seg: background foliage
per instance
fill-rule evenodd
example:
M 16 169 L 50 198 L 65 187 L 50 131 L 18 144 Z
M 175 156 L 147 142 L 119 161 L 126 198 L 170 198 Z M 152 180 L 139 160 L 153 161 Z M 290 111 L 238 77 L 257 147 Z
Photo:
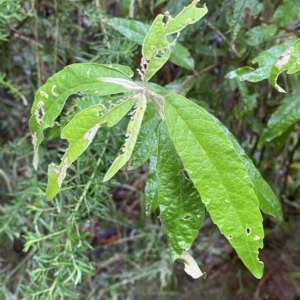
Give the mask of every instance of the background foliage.
M 184 82 L 184 94 L 219 118 L 237 138 L 278 196 L 283 206 L 284 222 L 276 225 L 270 218 L 265 219 L 265 248 L 260 255 L 266 266 L 265 277 L 259 282 L 250 276 L 207 217 L 203 229 L 192 251 L 203 270 L 209 272 L 208 280 L 195 283 L 181 273 L 182 266 L 171 265 L 168 255 L 167 242 L 156 213 L 146 219 L 143 189 L 148 170 L 147 164 L 136 171 L 122 172 L 113 181 L 103 184 L 102 179 L 122 143 L 125 124 L 120 124 L 118 129 L 106 129 L 104 134 L 97 136 L 90 148 L 71 168 L 71 173 L 55 201 L 45 202 L 46 166 L 52 161 L 57 163 L 66 144 L 57 138 L 61 131 L 58 123 L 47 134 L 47 140 L 42 149 L 39 171 L 35 172 L 31 164 L 33 152 L 27 125 L 31 103 L 35 92 L 48 77 L 68 64 L 76 62 L 119 63 L 135 69 L 140 65 L 141 49 L 138 40 L 126 38 L 126 30 L 116 30 L 113 18 L 133 18 L 149 25 L 156 15 L 167 10 L 174 16 L 191 1 L 100 1 L 43 1 L 0 0 L 0 87 L 0 217 L 0 286 L 0 299 L 174 299 L 197 299 L 201 296 L 212 299 L 293 299 L 300 294 L 298 286 L 300 268 L 299 261 L 300 241 L 296 233 L 300 226 L 299 123 L 298 74 L 280 74 L 278 83 L 287 92 L 286 96 L 276 91 L 267 80 L 256 83 L 225 77 L 230 71 L 247 66 L 255 69 L 259 66 L 252 61 L 262 52 L 281 43 L 288 43 L 299 37 L 300 4 L 298 0 L 274 1 L 247 0 L 213 1 L 207 4 L 209 11 L 206 17 L 185 29 L 178 40 L 188 49 L 195 61 L 194 71 L 185 70 L 169 61 L 153 79 L 157 83 L 167 85 L 175 91 Z M 79 95 L 70 100 L 59 122 L 65 125 L 70 119 L 70 114 L 100 100 L 90 96 Z M 283 121 L 270 143 L 262 144 L 259 139 L 272 114 L 279 105 L 282 112 L 276 112 Z M 283 122 L 294 113 L 293 122 Z

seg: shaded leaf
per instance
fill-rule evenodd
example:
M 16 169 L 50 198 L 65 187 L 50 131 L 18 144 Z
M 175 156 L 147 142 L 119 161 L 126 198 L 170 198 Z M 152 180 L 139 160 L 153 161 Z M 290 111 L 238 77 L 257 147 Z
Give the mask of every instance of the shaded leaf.
M 185 176 L 182 162 L 169 135 L 166 123 L 162 122 L 159 128 L 159 138 L 157 163 L 158 179 L 158 200 L 160 211 L 160 218 L 167 234 L 170 247 L 170 256 L 173 261 L 177 259 L 181 255 L 184 250 L 188 250 L 197 236 L 204 218 L 204 206 L 200 199 L 199 193 L 194 187 L 192 182 Z
M 261 25 L 263 26 L 258 26 L 254 27 L 247 31 L 246 36 L 247 40 L 247 44 L 251 46 L 256 46 L 260 44 L 273 38 L 275 35 L 278 29 L 279 28 L 275 25 Z
M 263 131 L 259 139 L 258 145 L 261 146 L 271 141 L 282 134 L 286 131 L 292 126 L 300 120 L 300 90 L 299 88 L 290 95 L 285 98 L 283 102 L 272 115 L 268 122 L 267 127 Z
M 232 143 L 210 114 L 195 104 L 180 95 L 171 94 L 165 97 L 164 110 L 171 138 L 183 162 L 185 168 L 200 194 L 201 198 L 213 221 L 235 249 L 242 260 L 255 277 L 261 278 L 263 274 L 263 264 L 258 257 L 258 249 L 262 248 L 264 233 L 258 199 L 253 189 L 253 185 L 249 177 L 247 170 L 236 151 Z
M 145 189 L 145 211 L 146 215 L 150 215 L 152 213 L 157 209 L 158 205 L 158 199 L 157 178 L 157 153 L 156 153 L 150 157 L 149 168 Z
M 300 1 L 298 0 L 289 1 L 291 0 L 285 0 L 276 10 L 272 18 L 271 22 L 281 26 L 289 26 L 293 23 L 299 20 L 300 16 Z

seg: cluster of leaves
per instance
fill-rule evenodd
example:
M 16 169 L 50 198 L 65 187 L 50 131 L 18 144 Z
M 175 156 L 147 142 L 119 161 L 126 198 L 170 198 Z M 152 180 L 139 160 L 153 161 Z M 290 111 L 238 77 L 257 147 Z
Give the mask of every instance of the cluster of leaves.
M 299 208 L 300 179 L 299 174 L 299 129 L 297 123 L 300 118 L 297 91 L 298 86 L 297 61 L 299 6 L 296 1 L 279 1 L 275 3 L 262 3 L 256 0 L 243 1 L 234 0 L 209 2 L 207 15 L 198 22 L 187 27 L 178 35 L 170 36 L 169 44 L 177 40 L 170 57 L 163 70 L 153 75 L 153 81 L 165 86 L 165 90 L 154 84 L 148 83 L 149 90 L 165 98 L 168 92 L 178 92 L 215 115 L 232 131 L 284 204 L 284 209 Z M 3 86 L 16 97 L 24 101 L 21 95 L 34 91 L 30 82 L 39 85 L 48 77 L 67 63 L 90 60 L 102 64 L 115 62 L 133 66 L 132 53 L 139 50 L 150 27 L 151 15 L 163 11 L 169 11 L 171 16 L 176 16 L 189 1 L 157 1 L 154 7 L 136 3 L 134 17 L 140 21 L 117 18 L 101 19 L 103 10 L 95 5 L 76 2 L 53 2 L 39 1 L 39 7 L 32 11 L 32 16 L 25 19 L 22 27 L 16 26 L 18 35 L 11 35 L 20 42 L 16 47 L 2 47 L 5 58 L 2 72 L 7 74 Z M 96 189 L 107 189 L 107 185 L 100 183 L 112 159 L 106 159 L 108 151 L 102 158 L 105 162 L 101 169 L 103 173 L 99 175 L 95 169 L 86 168 L 86 160 L 97 162 L 100 155 L 96 136 L 93 142 L 76 163 L 70 166 L 72 177 L 68 175 L 63 189 L 54 202 L 44 202 L 43 196 L 45 171 L 39 170 L 39 178 L 32 177 L 28 154 L 16 153 L 19 145 L 28 145 L 29 140 L 23 139 L 5 148 L 0 157 L 5 159 L 9 151 L 16 159 L 24 164 L 29 177 L 19 184 L 13 184 L 11 198 L 2 209 L 5 219 L 2 227 L 11 241 L 20 235 L 20 228 L 26 233 L 28 246 L 32 247 L 25 261 L 25 269 L 38 269 L 30 278 L 42 282 L 44 295 L 75 297 L 73 284 L 90 275 L 91 267 L 84 254 L 84 246 L 78 252 L 77 243 L 88 246 L 78 224 L 86 222 L 79 217 L 87 212 L 89 207 L 98 208 L 98 198 L 84 197 L 84 205 L 79 198 L 91 178 Z M 198 192 L 192 188 L 191 174 L 184 171 L 185 167 L 174 148 L 175 141 L 169 138 L 170 124 L 158 126 L 160 118 L 152 102 L 148 101 L 146 110 L 131 158 L 131 170 L 147 160 L 150 154 L 157 153 L 161 160 L 155 155 L 150 156 L 149 174 L 145 191 L 146 201 L 145 208 L 148 213 L 156 210 L 160 194 L 160 216 L 169 239 L 173 259 L 194 240 L 203 219 L 190 220 L 188 229 L 184 227 L 191 217 L 203 212 Z M 199 200 L 196 207 L 194 201 L 182 208 L 180 217 L 183 232 L 191 234 L 185 239 L 180 239 L 172 231 L 174 212 L 167 201 L 179 195 L 185 199 L 188 194 L 176 192 L 182 184 L 192 197 Z M 211 119 L 221 135 L 225 134 L 237 154 L 250 169 L 254 170 L 251 162 L 226 128 L 204 110 L 178 96 L 176 101 L 184 103 L 191 113 L 195 112 Z M 122 286 L 145 276 L 154 277 L 164 265 L 166 269 L 170 268 L 165 257 L 161 266 L 143 266 L 145 272 L 126 277 L 112 286 L 112 298 Z M 93 103 L 105 121 L 103 108 L 109 108 L 111 103 L 117 107 L 119 98 L 90 94 L 96 99 Z M 20 86 L 20 76 L 12 71 L 21 67 L 27 79 L 20 94 L 13 93 L 15 87 Z M 23 295 L 39 293 L 42 289 L 26 282 L 24 286 L 20 285 Z M 128 69 L 115 65 L 112 71 L 128 81 L 130 73 Z M 57 155 L 46 150 L 41 165 L 57 160 Z M 258 193 L 261 189 L 261 179 L 256 170 L 251 176 Z M 125 1 L 121 9 L 124 16 L 132 14 L 131 1 Z M 63 223 L 75 220 L 69 231 L 63 232 L 62 238 L 54 233 L 64 230 Z M 158 176 L 158 170 L 163 173 L 172 169 L 173 174 L 181 174 L 171 180 L 166 176 Z M 107 286 L 98 289 L 104 292 L 110 289 L 110 280 L 120 280 L 120 276 L 103 280 Z M 279 90 L 283 86 L 288 95 L 284 97 L 270 86 L 269 81 Z M 64 250 L 67 246 L 76 264 L 70 264 Z M 47 39 L 36 39 L 36 33 L 31 29 L 46 33 Z M 60 127 L 56 124 L 50 132 L 55 138 L 60 132 Z M 163 158 L 172 157 L 173 165 L 162 164 Z M 107 87 L 115 83 L 99 80 L 97 84 Z M 3 290 L 9 298 L 9 292 L 6 288 L 9 284 L 6 279 L 3 283 Z M 50 281 L 60 272 L 62 276 L 52 286 Z M 75 17 L 78 23 L 70 28 L 67 22 Z M 29 215 L 25 217 L 25 204 L 29 202 Z M 9 182 L 14 179 L 3 171 L 4 177 Z M 85 92 L 93 93 L 94 86 L 89 86 Z M 148 246 L 154 247 L 154 240 L 148 240 Z M 282 61 L 281 68 L 276 68 L 277 60 Z M 35 219 L 35 226 L 29 226 L 31 218 Z M 81 106 L 82 115 L 89 105 Z M 19 266 L 12 271 L 11 276 L 20 270 Z M 278 77 L 283 70 L 288 70 L 289 76 L 284 73 Z M 135 94 L 126 90 L 126 94 L 131 97 Z M 116 140 L 116 130 L 110 139 Z M 104 211 L 99 211 L 99 218 L 103 217 Z M 68 124 L 62 134 L 68 133 Z M 145 253 L 135 249 L 142 257 Z M 4 3 L 21 3 L 7 0 Z M 49 225 L 42 220 L 52 220 Z M 157 254 L 161 251 L 156 243 Z M 42 117 L 42 108 L 37 116 Z M 86 80 L 84 71 L 81 79 Z M 138 89 L 143 86 L 137 81 Z M 26 42 L 23 37 L 31 37 Z M 19 53 L 24 53 L 19 61 Z M 192 141 L 189 148 L 195 147 Z M 274 195 L 270 192 L 271 198 L 275 200 Z M 108 153 L 116 151 L 113 147 Z M 279 217 L 281 212 L 273 213 Z M 155 148 L 158 140 L 160 147 Z M 58 142 L 57 150 L 62 147 Z M 222 79 L 226 73 L 228 79 Z M 6 64 L 13 61 L 13 66 Z M 76 91 L 84 91 L 80 87 Z M 269 118 L 277 107 L 276 112 Z

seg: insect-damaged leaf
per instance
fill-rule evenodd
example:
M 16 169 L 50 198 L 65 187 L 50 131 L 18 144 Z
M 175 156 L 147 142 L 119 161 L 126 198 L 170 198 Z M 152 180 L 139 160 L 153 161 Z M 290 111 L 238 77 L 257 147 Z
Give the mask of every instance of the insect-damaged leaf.
M 129 89 L 117 84 L 105 82 L 101 82 L 97 79 L 106 77 L 111 78 L 117 78 L 131 81 L 130 77 L 124 75 L 129 73 L 126 67 L 115 65 L 113 66 L 88 63 L 83 64 L 73 64 L 68 66 L 48 79 L 46 83 L 37 91 L 31 111 L 32 115 L 29 122 L 29 125 L 32 132 L 35 156 L 34 157 L 34 167 L 37 168 L 38 160 L 38 155 L 37 153 L 39 145 L 43 142 L 43 133 L 44 129 L 51 127 L 54 121 L 60 114 L 68 97 L 73 94 L 80 92 L 88 94 L 107 95 L 125 92 Z M 121 70 L 116 69 L 117 67 Z
M 141 126 L 143 118 L 147 105 L 147 101 L 145 95 L 140 95 L 140 97 L 137 101 L 137 104 L 132 113 L 132 117 L 128 124 L 126 133 L 126 137 L 125 142 L 121 150 L 121 152 L 117 157 L 107 172 L 103 180 L 104 182 L 107 181 L 117 173 L 129 160 L 132 154 Z
M 169 59 L 171 51 L 171 46 L 175 45 L 178 35 L 182 29 L 184 29 L 188 24 L 192 24 L 196 22 L 204 16 L 208 11 L 206 7 L 201 8 L 195 7 L 200 0 L 194 0 L 190 5 L 186 7 L 174 18 L 167 14 L 165 16 L 161 14 L 157 16 L 152 25 L 143 43 L 143 47 L 142 51 L 143 57 L 147 60 L 147 64 L 145 77 L 148 81 L 163 65 Z M 165 17 L 168 20 L 164 23 L 163 21 Z
M 296 42 L 283 52 L 273 66 L 272 66 L 270 74 L 270 83 L 280 92 L 284 92 L 285 94 L 285 90 L 280 87 L 277 83 L 277 79 L 280 74 L 284 71 L 287 70 L 287 74 L 292 74 L 300 70 L 300 40 L 299 38 Z
M 107 20 L 108 25 L 109 25 L 122 34 L 130 40 L 142 46 L 143 41 L 149 30 L 150 26 L 139 21 L 135 20 L 131 20 L 119 18 L 111 18 Z M 171 61 L 176 65 L 180 66 L 183 68 L 190 70 L 194 68 L 194 61 L 190 53 L 187 48 L 185 48 L 181 43 L 177 43 L 172 50 L 170 57 L 170 61 Z
M 235 249 L 242 260 L 255 277 L 261 278 L 263 273 L 263 264 L 258 258 L 258 250 L 263 247 L 263 241 L 264 233 L 262 223 L 262 217 L 259 208 L 259 203 L 246 168 L 240 159 L 232 143 L 208 112 L 180 95 L 171 94 L 165 97 L 164 106 L 165 115 L 171 138 L 182 160 L 184 167 L 200 194 L 201 198 L 213 221 Z
M 170 255 L 173 262 L 181 255 L 184 250 L 188 250 L 197 236 L 204 218 L 204 206 L 200 199 L 199 193 L 195 188 L 190 180 L 184 175 L 184 167 L 180 158 L 169 135 L 165 122 L 160 124 L 159 133 L 158 156 L 157 164 L 158 180 L 158 202 L 160 210 L 160 218 L 164 226 L 170 246 Z
M 135 98 L 129 98 L 107 111 L 106 111 L 102 104 L 95 105 L 83 110 L 74 116 L 74 118 L 62 129 L 61 137 L 68 140 L 69 146 L 61 160 L 61 164 L 58 166 L 54 164 L 49 165 L 48 172 L 48 183 L 46 193 L 46 198 L 50 200 L 55 197 L 59 190 L 62 182 L 65 177 L 68 168 L 86 149 L 92 141 L 100 126 L 105 123 L 110 127 L 116 124 L 128 112 L 135 102 Z
M 241 81 L 246 80 L 252 82 L 257 82 L 261 81 L 270 77 L 272 67 L 283 53 L 293 44 L 293 40 L 290 40 L 282 44 L 277 45 L 267 50 L 262 52 L 256 57 L 252 61 L 253 65 L 254 64 L 258 63 L 259 67 L 255 70 L 248 66 L 243 67 L 230 72 L 224 77 L 228 78 L 233 78 L 238 77 Z

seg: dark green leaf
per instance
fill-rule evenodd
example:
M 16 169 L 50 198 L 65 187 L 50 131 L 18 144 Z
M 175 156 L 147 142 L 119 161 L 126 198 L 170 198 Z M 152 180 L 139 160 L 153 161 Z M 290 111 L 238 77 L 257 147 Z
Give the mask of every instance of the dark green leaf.
M 194 188 L 193 184 L 185 174 L 184 168 L 180 158 L 169 135 L 166 123 L 162 122 L 159 128 L 159 134 L 158 157 L 157 163 L 158 177 L 158 200 L 160 211 L 160 218 L 164 226 L 170 245 L 170 255 L 173 262 L 182 254 L 184 250 L 188 250 L 197 236 L 204 218 L 204 206 L 200 199 L 198 191 Z

